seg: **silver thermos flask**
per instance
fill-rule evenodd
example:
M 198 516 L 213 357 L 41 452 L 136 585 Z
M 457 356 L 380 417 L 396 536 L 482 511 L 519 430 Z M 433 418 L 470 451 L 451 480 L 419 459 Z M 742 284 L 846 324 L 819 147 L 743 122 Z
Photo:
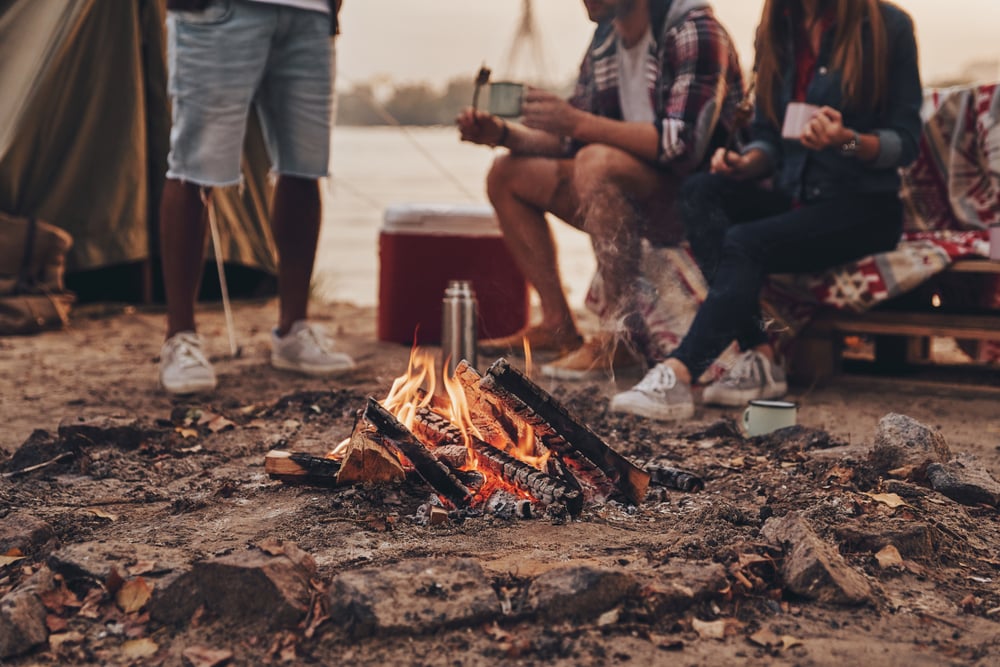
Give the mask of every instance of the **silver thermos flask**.
M 477 341 L 478 309 L 476 297 L 470 281 L 464 280 L 451 280 L 445 290 L 442 305 L 442 363 L 447 362 L 447 373 L 451 375 L 460 361 L 465 360 L 473 367 L 477 367 Z

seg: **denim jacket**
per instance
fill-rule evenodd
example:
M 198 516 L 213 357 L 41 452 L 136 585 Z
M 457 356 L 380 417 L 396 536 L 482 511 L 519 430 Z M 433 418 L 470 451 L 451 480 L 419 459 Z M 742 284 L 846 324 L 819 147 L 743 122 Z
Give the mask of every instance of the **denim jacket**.
M 900 183 L 898 169 L 913 162 L 918 154 L 922 124 L 920 113 L 923 99 L 912 20 L 904 11 L 888 3 L 881 3 L 887 36 L 889 65 L 885 106 L 881 110 L 844 110 L 840 74 L 831 64 L 834 29 L 830 29 L 823 37 L 815 74 L 807 89 L 806 102 L 818 106 L 829 106 L 842 112 L 844 126 L 863 134 L 876 134 L 880 140 L 880 153 L 873 162 L 863 162 L 854 157 L 844 157 L 836 146 L 819 152 L 806 149 L 799 141 L 782 139 L 779 123 L 777 127 L 758 108 L 751 129 L 752 141 L 742 150 L 761 149 L 768 155 L 774 168 L 775 184 L 778 189 L 803 202 L 834 198 L 847 193 L 878 193 L 899 191 Z M 782 87 L 776 92 L 775 108 L 783 124 L 785 108 L 792 98 L 795 75 L 795 62 L 783 63 Z M 788 44 L 784 53 L 794 53 L 793 45 Z M 866 21 L 862 29 L 870 34 L 870 24 Z M 871 41 L 866 39 L 866 56 Z

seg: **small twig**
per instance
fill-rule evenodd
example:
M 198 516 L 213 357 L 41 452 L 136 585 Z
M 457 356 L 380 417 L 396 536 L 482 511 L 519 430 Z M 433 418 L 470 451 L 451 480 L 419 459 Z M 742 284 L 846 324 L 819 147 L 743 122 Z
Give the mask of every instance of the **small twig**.
M 0 477 L 5 478 L 10 478 L 44 468 L 59 462 L 66 458 L 74 456 L 74 452 L 63 452 L 54 458 L 44 462 L 18 470 L 5 473 L 3 473 Z
M 479 70 L 476 77 L 472 105 L 472 106 L 475 111 L 478 107 L 478 100 L 481 88 L 488 83 L 492 71 L 483 64 Z

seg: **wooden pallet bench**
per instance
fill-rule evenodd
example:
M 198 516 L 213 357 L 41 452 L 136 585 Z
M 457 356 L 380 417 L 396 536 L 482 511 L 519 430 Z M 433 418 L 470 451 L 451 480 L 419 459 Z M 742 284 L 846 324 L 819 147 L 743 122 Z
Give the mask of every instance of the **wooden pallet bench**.
M 897 367 L 927 359 L 930 337 L 949 337 L 973 340 L 1000 340 L 1000 310 L 974 315 L 927 311 L 917 312 L 878 310 L 862 313 L 828 309 L 819 313 L 796 341 L 789 368 L 794 379 L 801 383 L 812 383 L 828 379 L 840 372 L 844 336 L 854 334 L 875 336 L 876 363 Z M 958 260 L 947 269 L 947 273 L 1000 274 L 1000 262 L 981 259 Z

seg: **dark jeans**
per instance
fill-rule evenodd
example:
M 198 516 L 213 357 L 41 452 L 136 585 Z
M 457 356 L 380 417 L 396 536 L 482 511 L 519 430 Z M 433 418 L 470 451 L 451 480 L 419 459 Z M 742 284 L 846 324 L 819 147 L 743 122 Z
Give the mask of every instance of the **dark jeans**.
M 767 274 L 817 272 L 861 257 L 895 248 L 902 232 L 902 206 L 896 193 L 856 194 L 794 206 L 788 196 L 762 189 L 754 183 L 737 182 L 722 176 L 701 173 L 690 177 L 679 195 L 679 206 L 689 244 L 710 288 L 688 332 L 677 349 L 670 355 L 686 365 L 695 381 L 734 339 L 744 351 L 767 341 L 760 314 L 759 295 Z

